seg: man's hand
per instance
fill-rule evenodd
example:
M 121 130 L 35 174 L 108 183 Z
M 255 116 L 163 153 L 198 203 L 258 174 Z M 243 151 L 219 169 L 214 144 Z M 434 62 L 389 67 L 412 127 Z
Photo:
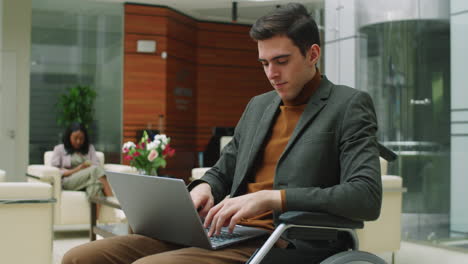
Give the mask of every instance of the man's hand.
M 210 210 L 204 222 L 205 227 L 211 226 L 208 235 L 211 236 L 214 234 L 219 235 L 220 231 L 223 226 L 229 226 L 229 232 L 233 232 L 235 225 L 243 219 L 250 218 L 265 212 L 272 210 L 281 210 L 281 195 L 279 190 L 272 190 L 268 191 L 261 191 L 240 196 L 232 198 L 227 198 Z
M 211 192 L 211 188 L 209 184 L 207 183 L 201 183 L 193 188 L 190 192 L 191 197 L 193 202 L 196 209 L 199 210 L 199 214 L 201 217 L 205 217 L 213 206 L 214 204 L 214 198 Z

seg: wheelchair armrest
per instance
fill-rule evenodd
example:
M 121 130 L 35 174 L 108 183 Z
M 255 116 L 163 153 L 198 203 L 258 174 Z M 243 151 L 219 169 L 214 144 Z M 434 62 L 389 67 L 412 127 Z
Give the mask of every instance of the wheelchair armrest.
M 378 143 L 377 148 L 378 146 L 379 154 L 381 157 L 389 162 L 395 161 L 397 159 L 398 155 L 394 152 L 386 147 L 380 143 Z
M 356 251 L 359 247 L 359 243 L 354 229 L 363 227 L 364 226 L 363 222 L 352 220 L 346 218 L 319 212 L 289 211 L 279 215 L 279 224 L 262 247 L 249 259 L 248 264 L 259 264 L 280 237 L 291 239 L 305 240 L 311 241 L 332 240 L 337 239 L 340 231 L 348 233 L 351 239 L 350 248 Z M 289 231 L 296 229 L 298 231 L 291 232 Z M 312 232 L 307 231 L 312 229 Z
M 310 226 L 315 226 L 337 228 L 343 228 L 356 229 L 363 228 L 364 225 L 362 221 L 358 221 L 324 213 L 316 212 L 293 211 L 289 211 L 280 215 L 279 219 L 281 223 L 297 225 Z

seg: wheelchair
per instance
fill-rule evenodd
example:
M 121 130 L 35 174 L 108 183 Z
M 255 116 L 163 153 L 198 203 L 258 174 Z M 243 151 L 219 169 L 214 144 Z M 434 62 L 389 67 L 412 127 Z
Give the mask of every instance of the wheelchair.
M 297 264 L 301 263 L 340 264 L 387 264 L 383 259 L 371 253 L 363 251 L 359 251 L 359 242 L 355 229 L 359 229 L 364 227 L 363 221 L 357 221 L 324 213 L 312 212 L 290 211 L 279 215 L 279 221 L 280 223 L 261 248 L 256 251 L 247 262 L 247 264 L 269 264 L 292 263 Z M 294 241 L 300 242 L 306 245 L 298 247 L 282 249 L 273 247 L 280 238 L 285 238 L 294 243 Z M 316 245 L 320 245 L 321 240 L 326 246 L 331 241 L 341 241 L 342 243 L 339 248 L 328 252 L 320 252 L 315 250 Z M 393 161 L 397 158 L 396 154 L 379 143 L 378 148 L 381 157 L 389 162 Z M 302 241 L 315 241 L 307 247 L 307 243 Z M 314 256 L 317 252 L 319 256 Z
M 261 248 L 254 253 L 246 264 L 271 264 L 288 263 L 292 263 L 296 264 L 301 263 L 342 264 L 348 263 L 359 264 L 387 264 L 384 260 L 373 254 L 358 250 L 359 244 L 355 229 L 363 228 L 363 222 L 348 219 L 322 213 L 309 212 L 289 211 L 279 216 L 280 223 Z M 305 249 L 280 249 L 272 248 L 281 237 L 285 237 L 289 240 L 302 240 L 306 241 L 310 239 L 328 241 L 340 238 L 347 237 L 347 246 L 349 249 L 325 258 L 326 259 L 318 259 Z

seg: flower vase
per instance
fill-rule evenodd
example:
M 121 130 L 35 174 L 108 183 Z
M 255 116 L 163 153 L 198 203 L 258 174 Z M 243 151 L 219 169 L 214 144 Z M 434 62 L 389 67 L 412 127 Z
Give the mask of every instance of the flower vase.
M 153 176 L 158 176 L 158 173 L 156 168 L 152 168 L 148 175 Z
M 142 175 L 153 176 L 158 176 L 157 171 L 158 170 L 153 168 L 149 171 L 148 171 L 144 169 L 138 169 L 138 174 Z

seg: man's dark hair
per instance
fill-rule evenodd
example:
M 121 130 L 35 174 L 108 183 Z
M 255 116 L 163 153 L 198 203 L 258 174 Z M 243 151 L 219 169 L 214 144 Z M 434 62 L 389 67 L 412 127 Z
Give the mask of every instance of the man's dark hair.
M 72 123 L 65 131 L 65 132 L 62 139 L 67 154 L 72 154 L 76 152 L 78 152 L 84 155 L 88 153 L 90 144 L 89 141 L 88 133 L 86 129 L 83 124 L 79 123 Z M 70 141 L 70 136 L 73 132 L 77 132 L 75 131 L 79 131 L 83 132 L 84 136 L 84 141 L 80 149 L 77 150 L 73 148 L 73 147 Z
M 258 19 L 250 30 L 250 34 L 251 38 L 257 41 L 260 40 L 265 40 L 278 35 L 284 35 L 290 38 L 299 49 L 304 57 L 309 48 L 314 44 L 320 45 L 320 38 L 318 28 L 316 22 L 310 15 L 302 4 L 296 3 L 289 3 L 289 4 L 279 7 L 270 13 Z

